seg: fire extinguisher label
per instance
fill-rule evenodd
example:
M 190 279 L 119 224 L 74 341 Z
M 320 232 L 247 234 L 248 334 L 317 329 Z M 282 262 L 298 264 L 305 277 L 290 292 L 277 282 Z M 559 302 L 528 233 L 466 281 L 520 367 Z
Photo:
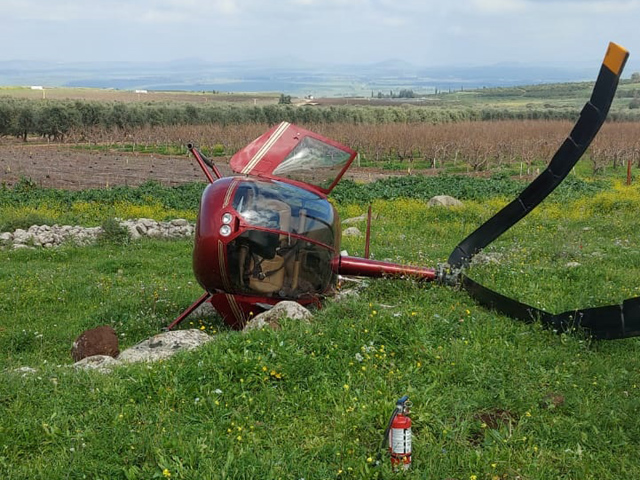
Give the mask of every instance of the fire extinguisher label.
M 411 428 L 405 429 L 400 429 L 392 428 L 391 433 L 391 449 L 394 454 L 411 454 Z

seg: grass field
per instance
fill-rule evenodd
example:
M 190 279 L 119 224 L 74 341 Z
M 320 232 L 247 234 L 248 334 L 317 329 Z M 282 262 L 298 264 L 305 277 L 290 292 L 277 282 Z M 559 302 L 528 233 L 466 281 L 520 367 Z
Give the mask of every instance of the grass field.
M 145 102 L 161 103 L 172 102 L 203 103 L 215 102 L 230 103 L 245 103 L 251 105 L 277 104 L 280 94 L 259 92 L 251 93 L 218 93 L 195 91 L 148 91 L 144 93 L 139 93 L 134 90 L 104 89 L 94 88 L 47 87 L 43 90 L 35 90 L 30 87 L 6 87 L 0 87 L 0 96 L 5 96 L 22 99 L 39 100 L 45 99 L 56 100 L 116 101 L 121 102 Z
M 4 478 L 137 479 L 160 478 L 318 478 L 392 478 L 387 457 L 376 467 L 381 436 L 396 399 L 407 393 L 413 402 L 413 468 L 402 478 L 467 479 L 632 479 L 640 474 L 639 448 L 640 364 L 637 339 L 597 343 L 580 332 L 559 335 L 535 325 L 524 325 L 475 305 L 463 292 L 437 285 L 398 280 L 369 281 L 359 296 L 340 302 L 328 301 L 309 325 L 288 321 L 280 331 L 230 332 L 215 316 L 184 321 L 184 328 L 200 328 L 215 336 L 214 343 L 157 364 L 124 366 L 107 375 L 71 369 L 70 349 L 73 339 L 84 329 L 107 323 L 117 329 L 122 350 L 158 332 L 201 293 L 191 274 L 191 242 L 146 240 L 122 245 L 108 243 L 85 248 L 65 247 L 55 250 L 0 250 L 0 367 L 4 373 L 0 382 L 0 465 Z M 609 181 L 555 193 L 540 208 L 487 250 L 501 263 L 473 266 L 471 276 L 521 300 L 555 311 L 613 303 L 638 294 L 640 285 L 639 188 Z M 426 207 L 423 199 L 373 200 L 378 217 L 373 226 L 372 250 L 376 258 L 432 266 L 445 259 L 457 242 L 505 203 L 508 195 L 497 192 L 451 210 Z M 343 218 L 359 215 L 367 208 L 344 193 L 338 208 Z M 364 239 L 348 237 L 342 245 L 354 256 L 363 252 Z M 59 213 L 62 195 L 41 196 L 39 202 Z M 163 210 L 150 194 L 150 215 L 163 216 Z M 15 369 L 27 365 L 37 372 L 25 375 Z

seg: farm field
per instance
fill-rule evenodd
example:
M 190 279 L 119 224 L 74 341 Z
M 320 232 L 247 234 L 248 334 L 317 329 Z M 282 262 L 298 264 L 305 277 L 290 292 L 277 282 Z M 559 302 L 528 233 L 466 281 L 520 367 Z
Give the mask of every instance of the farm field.
M 25 142 L 10 138 L 0 139 L 0 182 L 10 186 L 25 177 L 41 186 L 78 189 L 140 184 L 147 180 L 154 180 L 168 186 L 203 180 L 202 173 L 188 154 L 185 145 L 192 141 L 215 160 L 225 174 L 230 172 L 227 166 L 230 156 L 269 128 L 268 124 L 145 127 L 132 130 L 95 130 L 70 133 L 64 143 L 39 141 L 35 139 Z M 389 176 L 418 174 L 433 175 L 445 173 L 486 176 L 497 172 L 519 178 L 530 178 L 546 164 L 571 129 L 571 123 L 564 121 L 491 121 L 436 124 L 384 124 L 380 125 L 326 124 L 306 125 L 311 129 L 360 151 L 360 157 L 345 177 L 360 181 L 368 181 Z M 635 171 L 640 165 L 640 122 L 607 122 L 577 167 L 582 175 L 593 176 L 610 174 L 625 175 L 624 167 L 629 161 Z
M 80 331 L 101 324 L 112 325 L 120 336 L 121 350 L 157 333 L 200 294 L 191 274 L 191 242 L 149 240 L 121 243 L 106 240 L 96 246 L 30 250 L 0 250 L 0 314 L 2 319 L 0 399 L 5 413 L 0 420 L 0 463 L 7 478 L 243 478 L 388 478 L 391 474 L 387 458 L 376 467 L 381 434 L 396 399 L 406 393 L 413 402 L 414 464 L 406 478 L 619 478 L 640 473 L 637 457 L 640 368 L 637 339 L 595 342 L 578 332 L 560 335 L 498 315 L 474 304 L 463 292 L 441 286 L 397 280 L 369 281 L 357 296 L 341 302 L 328 301 L 309 324 L 286 322 L 280 331 L 230 332 L 215 315 L 188 319 L 181 328 L 200 328 L 216 339 L 201 349 L 157 364 L 124 366 L 107 375 L 71 369 L 70 344 Z M 474 266 L 471 275 L 508 294 L 553 311 L 613 303 L 640 293 L 640 245 L 637 237 L 640 188 L 604 180 L 594 183 L 576 179 L 553 194 L 540 208 L 491 247 L 488 253 L 501 262 Z M 424 177 L 424 185 L 403 190 L 430 194 L 446 187 L 466 202 L 458 209 L 427 208 L 424 200 L 406 195 L 396 200 L 371 199 L 377 218 L 373 226 L 372 253 L 377 258 L 431 266 L 445 258 L 457 242 L 502 205 L 520 183 L 516 180 L 471 178 L 456 183 L 445 177 Z M 2 204 L 17 210 L 46 206 L 55 221 L 74 211 L 100 222 L 99 206 L 113 205 L 113 215 L 147 205 L 146 215 L 162 219 L 165 211 L 197 204 L 199 188 L 146 186 L 139 194 L 130 186 L 111 197 L 108 190 L 67 193 L 25 185 L 3 192 Z M 363 214 L 368 203 L 359 201 L 364 190 L 381 197 L 399 180 L 389 179 L 365 186 L 348 182 L 339 194 L 338 208 L 343 219 Z M 362 254 L 364 239 L 348 237 L 342 244 L 351 254 Z M 37 371 L 26 375 L 16 369 L 26 365 Z
M 257 93 L 246 94 L 240 93 L 229 94 L 225 93 L 170 91 L 146 91 L 146 93 L 139 93 L 134 90 L 103 89 L 93 88 L 48 87 L 43 90 L 35 90 L 28 87 L 6 87 L 0 87 L 0 95 L 12 98 L 34 100 L 75 100 L 109 102 L 151 102 L 155 103 L 182 102 L 199 104 L 211 102 L 230 103 L 265 104 L 277 103 L 279 94 Z
M 309 324 L 285 321 L 281 330 L 231 332 L 216 315 L 193 316 L 180 326 L 206 331 L 215 341 L 161 363 L 121 366 L 109 374 L 72 369 L 71 342 L 85 329 L 110 324 L 120 336 L 120 351 L 158 333 L 202 293 L 191 272 L 190 240 L 130 240 L 105 234 L 96 245 L 38 249 L 0 247 L 0 406 L 0 466 L 5 478 L 174 478 L 281 478 L 306 479 L 389 478 L 393 475 L 386 455 L 378 466 L 380 438 L 396 400 L 406 393 L 413 402 L 413 467 L 402 478 L 501 480 L 564 478 L 618 479 L 639 476 L 640 340 L 596 341 L 580 331 L 561 333 L 518 322 L 476 305 L 462 290 L 392 278 L 344 284 L 343 289 L 357 288 L 358 294 L 341 301 L 328 299 Z M 358 163 L 330 196 L 343 219 L 362 215 L 371 203 L 376 216 L 372 229 L 373 258 L 434 267 L 445 260 L 457 243 L 518 193 L 541 170 L 571 129 L 571 120 L 494 120 L 486 121 L 411 122 L 308 122 L 303 125 L 360 151 Z M 267 121 L 195 125 L 76 126 L 55 139 L 29 133 L 23 137 L 0 136 L 0 233 L 35 224 L 104 225 L 115 218 L 195 219 L 204 178 L 183 145 L 197 143 L 227 174 L 230 156 L 270 126 Z M 640 294 L 640 181 L 640 122 L 608 122 L 565 182 L 537 209 L 486 250 L 485 261 L 472 265 L 470 276 L 507 295 L 555 313 L 581 307 L 613 304 Z M 428 198 L 441 194 L 453 195 L 465 204 L 453 209 L 426 207 Z M 364 254 L 364 238 L 344 237 L 342 247 L 352 255 Z M 409 108 L 381 109 L 387 120 Z M 625 185 L 626 165 L 632 165 L 633 183 Z

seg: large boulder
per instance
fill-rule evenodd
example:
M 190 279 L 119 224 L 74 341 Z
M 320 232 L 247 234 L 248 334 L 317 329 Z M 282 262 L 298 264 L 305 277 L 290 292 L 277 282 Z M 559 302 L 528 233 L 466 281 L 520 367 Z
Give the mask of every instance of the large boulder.
M 356 227 L 349 227 L 342 232 L 342 236 L 346 237 L 353 236 L 361 236 L 362 232 Z
M 191 350 L 196 348 L 212 340 L 212 338 L 204 332 L 196 329 L 179 330 L 162 333 L 154 336 L 120 353 L 118 360 L 121 362 L 126 362 L 131 363 L 145 361 L 150 362 L 168 358 L 174 355 L 180 351 Z
M 293 320 L 308 321 L 312 318 L 311 312 L 301 305 L 293 301 L 283 301 L 278 303 L 270 309 L 258 315 L 248 322 L 244 328 L 244 331 L 266 328 L 280 329 L 280 321 L 284 318 L 289 318 Z
M 77 362 L 87 357 L 98 355 L 104 355 L 112 357 L 117 357 L 119 353 L 118 338 L 114 329 L 110 326 L 102 326 L 84 331 L 75 341 L 72 347 L 71 354 L 74 361 Z
M 118 365 L 118 360 L 110 356 L 106 355 L 93 355 L 85 358 L 75 363 L 74 366 L 76 369 L 89 370 L 95 370 L 102 373 L 106 373 L 110 372 L 111 368 Z
M 446 195 L 439 195 L 431 198 L 428 203 L 429 207 L 437 206 L 452 207 L 458 207 L 463 206 L 463 203 L 459 200 L 453 197 Z

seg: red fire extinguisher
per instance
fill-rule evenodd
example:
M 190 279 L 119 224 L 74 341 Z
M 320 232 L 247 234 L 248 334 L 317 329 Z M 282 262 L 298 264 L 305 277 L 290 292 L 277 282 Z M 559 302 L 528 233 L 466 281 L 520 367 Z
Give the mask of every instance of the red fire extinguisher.
M 392 466 L 394 470 L 402 469 L 405 470 L 409 469 L 411 465 L 411 453 L 412 449 L 411 444 L 412 440 L 411 431 L 411 420 L 408 416 L 412 405 L 407 396 L 404 396 L 396 402 L 396 406 L 391 416 L 385 437 L 387 438 L 391 461 Z

